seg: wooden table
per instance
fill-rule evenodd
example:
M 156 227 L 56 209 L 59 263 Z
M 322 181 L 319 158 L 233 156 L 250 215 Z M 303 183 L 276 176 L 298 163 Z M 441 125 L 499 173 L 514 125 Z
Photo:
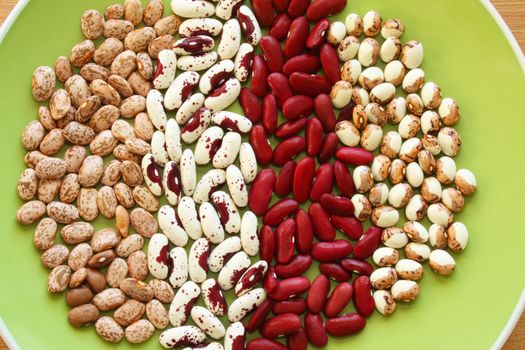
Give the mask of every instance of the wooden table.
M 503 17 L 506 22 L 517 39 L 522 49 L 525 50 L 525 0 L 492 0 L 492 2 Z M 502 350 L 521 350 L 525 348 L 525 314 L 524 314 Z M 0 0 L 0 26 L 15 5 L 18 0 Z M 7 350 L 7 348 L 0 338 L 0 350 Z

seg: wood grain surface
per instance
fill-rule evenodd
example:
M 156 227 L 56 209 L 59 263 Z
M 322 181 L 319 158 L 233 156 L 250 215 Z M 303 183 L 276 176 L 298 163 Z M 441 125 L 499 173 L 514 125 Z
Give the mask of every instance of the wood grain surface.
M 504 19 L 517 39 L 523 51 L 525 51 L 525 0 L 492 0 L 492 2 Z M 524 314 L 502 350 L 521 350 L 525 349 L 525 314 Z M 15 5 L 18 0 L 0 0 L 0 25 L 2 24 L 9 13 Z M 0 338 L 0 350 L 6 350 L 8 349 Z

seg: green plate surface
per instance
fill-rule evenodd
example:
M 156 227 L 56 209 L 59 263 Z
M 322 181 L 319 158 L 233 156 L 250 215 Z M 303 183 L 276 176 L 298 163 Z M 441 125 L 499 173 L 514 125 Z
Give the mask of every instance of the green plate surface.
M 421 284 L 422 292 L 418 300 L 408 305 L 400 305 L 395 315 L 389 319 L 374 313 L 361 335 L 341 339 L 331 339 L 326 349 L 350 348 L 361 349 L 401 348 L 406 349 L 489 349 L 496 340 L 509 318 L 525 285 L 525 270 L 523 266 L 523 247 L 525 240 L 522 221 L 525 190 L 523 184 L 523 160 L 525 120 L 522 115 L 521 103 L 525 92 L 524 74 L 509 44 L 491 16 L 479 1 L 463 0 L 423 1 L 419 0 L 351 0 L 345 11 L 363 14 L 370 9 L 378 10 L 384 18 L 400 18 L 407 28 L 402 40 L 416 39 L 423 42 L 425 50 L 424 70 L 428 81 L 435 81 L 442 87 L 443 95 L 455 98 L 461 106 L 462 119 L 457 128 L 463 139 L 463 150 L 456 159 L 458 166 L 469 168 L 477 175 L 479 192 L 467 201 L 466 209 L 456 219 L 466 223 L 470 232 L 469 246 L 463 254 L 455 256 L 458 265 L 456 273 L 447 278 L 437 276 L 428 270 Z M 24 151 L 19 137 L 27 121 L 37 118 L 37 103 L 31 98 L 31 74 L 38 65 L 53 65 L 56 56 L 68 55 L 71 47 L 82 39 L 78 21 L 84 9 L 93 8 L 102 11 L 112 1 L 104 0 L 32 0 L 19 16 L 0 47 L 0 112 L 1 116 L 0 157 L 0 315 L 22 349 L 80 349 L 139 348 L 123 342 L 116 346 L 110 346 L 99 339 L 92 327 L 79 330 L 70 327 L 66 318 L 67 308 L 62 295 L 50 296 L 46 290 L 48 272 L 39 262 L 39 252 L 32 244 L 33 227 L 23 227 L 15 221 L 15 212 L 22 202 L 17 196 L 16 185 L 19 174 L 24 168 Z M 139 347 L 146 349 L 159 349 L 156 337 Z M 337 17 L 344 21 L 345 13 Z

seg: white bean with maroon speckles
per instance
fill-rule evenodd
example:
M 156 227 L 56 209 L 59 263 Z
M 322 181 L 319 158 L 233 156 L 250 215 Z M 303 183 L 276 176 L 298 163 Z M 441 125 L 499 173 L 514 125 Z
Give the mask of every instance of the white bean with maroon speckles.
M 221 145 L 218 149 L 213 157 L 212 161 L 213 167 L 221 169 L 226 168 L 233 163 L 236 159 L 239 152 L 242 139 L 239 133 L 233 132 L 227 132 L 223 137 Z
M 182 285 L 176 294 L 170 306 L 169 311 L 169 318 L 172 325 L 176 327 L 181 326 L 185 323 L 190 313 L 192 307 L 200 295 L 201 293 L 200 287 L 193 281 L 188 281 Z
M 212 121 L 217 125 L 227 130 L 242 133 L 248 133 L 252 127 L 252 123 L 249 119 L 242 115 L 233 112 L 225 111 L 220 111 L 212 114 Z
M 257 174 L 257 163 L 255 154 L 250 144 L 246 142 L 241 144 L 239 153 L 239 157 L 240 169 L 246 183 L 251 183 L 255 178 Z
M 196 164 L 201 165 L 205 165 L 209 163 L 216 152 L 218 147 L 219 146 L 224 135 L 224 131 L 220 127 L 216 126 L 212 126 L 205 130 L 199 139 L 195 148 L 195 160 Z
M 234 345 L 239 343 L 244 344 L 246 333 L 245 327 L 242 322 L 233 322 L 226 330 L 224 341 L 224 350 L 235 350 Z
M 165 137 L 165 133 L 157 129 L 153 134 L 151 141 L 151 152 L 155 160 L 160 166 L 164 166 L 169 160 L 169 156 L 165 146 L 166 142 Z
M 195 241 L 191 247 L 188 258 L 188 270 L 190 279 L 196 283 L 200 283 L 206 280 L 207 276 L 208 266 L 207 262 L 210 250 L 210 242 L 205 238 L 200 238 Z
M 196 72 L 192 71 L 188 71 L 182 73 L 178 75 L 169 87 L 165 94 L 164 101 L 164 105 L 168 110 L 172 110 L 180 107 L 184 101 L 188 98 L 190 93 L 192 92 L 194 88 L 199 83 L 200 75 Z M 178 123 L 185 124 L 180 122 Z
M 199 82 L 199 90 L 204 94 L 208 94 L 214 90 L 226 81 L 230 77 L 231 77 L 234 70 L 234 64 L 230 59 L 226 59 L 217 63 L 207 70 L 202 76 Z
M 242 217 L 240 235 L 241 243 L 244 251 L 251 256 L 257 255 L 259 251 L 259 239 L 257 234 L 258 224 L 257 218 L 255 214 L 250 211 L 246 211 Z
M 181 221 L 183 226 L 189 237 L 195 240 L 200 238 L 202 235 L 202 229 L 198 217 L 194 201 L 191 197 L 185 196 L 180 201 L 177 207 L 177 213 Z
M 245 38 L 248 43 L 252 45 L 257 46 L 259 43 L 262 36 L 260 27 L 258 22 L 254 14 L 250 8 L 245 5 L 241 5 L 237 11 L 237 18 L 240 24 Z M 343 32 L 345 31 L 343 24 Z
M 218 213 L 222 223 L 227 233 L 234 234 L 240 232 L 241 218 L 238 210 L 230 195 L 223 191 L 215 191 L 210 197 L 210 201 Z
M 184 18 L 195 18 L 208 17 L 212 16 L 215 12 L 215 6 L 211 2 L 200 0 L 171 0 L 171 8 L 174 14 Z
M 158 55 L 157 64 L 157 68 L 153 78 L 153 86 L 159 90 L 168 88 L 174 82 L 177 66 L 177 58 L 175 52 L 172 50 L 162 50 Z
M 220 34 L 222 30 L 222 22 L 216 19 L 212 18 L 193 18 L 185 20 L 181 23 L 179 29 L 179 33 L 181 37 L 186 37 L 194 35 L 198 33 L 204 33 L 211 36 L 216 36 Z
M 178 327 L 170 328 L 161 333 L 159 340 L 160 344 L 165 348 L 171 348 L 188 345 L 193 346 L 197 346 L 203 344 L 206 340 L 206 334 L 202 330 L 197 327 L 193 326 L 180 326 Z
M 235 15 L 235 11 L 243 1 L 241 0 L 219 0 L 216 8 L 216 12 L 215 13 L 217 17 L 223 20 L 228 20 L 233 16 Z
M 182 188 L 180 172 L 179 166 L 173 161 L 169 161 L 165 166 L 164 170 L 163 179 L 163 185 L 165 192 L 166 197 L 168 201 L 171 205 L 177 205 L 181 197 L 182 193 Z
M 215 44 L 213 38 L 206 35 L 196 35 L 182 38 L 176 41 L 173 45 L 173 51 L 178 55 L 189 55 L 198 54 L 211 51 Z
M 221 60 L 232 59 L 237 53 L 240 47 L 241 41 L 241 28 L 238 19 L 230 19 L 224 23 L 220 41 L 218 45 L 217 51 L 219 56 Z
M 226 172 L 221 169 L 210 169 L 207 173 L 203 175 L 201 179 L 197 184 L 193 195 L 193 199 L 196 203 L 200 204 L 209 201 L 211 193 L 222 186 L 226 181 Z
M 148 247 L 148 267 L 151 274 L 156 278 L 160 279 L 164 279 L 168 277 L 169 265 L 169 252 L 168 254 L 169 247 L 168 238 L 164 234 L 158 233 L 152 236 L 149 242 Z
M 211 120 L 211 114 L 209 109 L 203 107 L 198 109 L 191 117 L 187 123 L 182 129 L 181 134 L 181 138 L 186 144 L 190 144 L 197 140 L 207 128 Z
M 180 70 L 187 71 L 201 71 L 207 69 L 217 62 L 218 58 L 217 52 L 213 51 L 205 53 L 193 55 L 188 55 L 180 57 L 177 62 L 177 66 Z
M 239 237 L 229 237 L 215 247 L 212 251 L 208 260 L 209 269 L 213 272 L 219 272 L 223 267 L 228 256 L 241 250 L 241 241 Z
M 233 200 L 238 207 L 245 207 L 248 202 L 248 193 L 246 184 L 242 173 L 240 169 L 236 165 L 232 164 L 226 170 L 226 180 L 230 194 Z
M 188 236 L 182 227 L 178 223 L 175 211 L 172 207 L 168 205 L 164 205 L 159 209 L 158 216 L 158 222 L 160 227 L 162 231 L 168 238 L 171 242 L 177 246 L 182 247 L 186 245 L 188 240 Z
M 236 322 L 241 320 L 252 311 L 260 305 L 265 300 L 267 296 L 265 291 L 261 288 L 257 288 L 243 295 L 235 300 L 230 306 L 228 312 L 228 318 L 230 322 Z
M 241 86 L 240 82 L 234 78 L 230 78 L 223 84 L 214 91 L 206 98 L 204 103 L 205 107 L 209 109 L 213 113 L 221 111 L 225 109 L 233 103 L 234 103 L 240 94 Z
M 185 248 L 181 247 L 175 247 L 170 251 L 169 256 L 172 262 L 173 268 L 171 272 L 168 277 L 168 279 L 173 288 L 178 288 L 185 284 L 188 278 L 188 259 L 187 254 Z
M 149 190 L 156 196 L 160 196 L 163 191 L 163 187 L 161 170 L 155 161 L 155 159 L 151 153 L 148 153 L 142 158 L 141 165 L 143 175 L 146 184 Z
M 210 202 L 203 202 L 199 208 L 199 213 L 200 221 L 204 236 L 213 244 L 217 244 L 221 243 L 224 239 L 224 229 L 222 225 L 219 217 L 216 211 L 213 207 Z
M 153 89 L 148 92 L 146 101 L 146 105 L 148 114 L 153 125 L 159 130 L 163 131 L 166 125 L 167 119 L 166 113 L 163 106 L 163 95 L 157 90 Z
M 205 96 L 201 93 L 197 93 L 190 96 L 180 107 L 177 111 L 175 119 L 179 125 L 183 125 L 187 123 L 191 118 L 195 112 L 204 106 Z
M 248 269 L 251 264 L 250 258 L 248 256 L 244 251 L 240 251 L 235 254 L 223 267 L 220 271 L 217 279 L 222 290 L 229 290 L 233 288 L 240 278 L 244 272 Z
M 242 43 L 235 57 L 234 66 L 234 72 L 235 78 L 242 82 L 247 81 L 250 75 L 253 61 L 254 53 L 254 48 L 251 44 L 247 43 Z
M 194 306 L 191 311 L 191 316 L 196 325 L 200 328 L 209 336 L 214 339 L 222 339 L 225 334 L 225 328 L 221 321 L 209 310 L 207 308 L 200 306 Z
M 178 124 L 175 119 L 170 118 L 166 124 L 165 137 L 166 149 L 169 157 L 172 161 L 179 162 L 182 154 L 181 135 L 180 128 Z
M 196 166 L 194 157 L 193 152 L 189 149 L 185 149 L 181 157 L 180 164 L 181 181 L 183 190 L 187 196 L 191 196 L 194 192 L 197 180 L 196 177 Z

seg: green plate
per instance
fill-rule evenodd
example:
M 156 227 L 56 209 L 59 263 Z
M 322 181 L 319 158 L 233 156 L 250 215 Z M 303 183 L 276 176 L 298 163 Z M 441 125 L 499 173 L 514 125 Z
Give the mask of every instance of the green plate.
M 374 313 L 364 331 L 358 335 L 341 339 L 331 339 L 326 349 L 348 348 L 363 349 L 397 348 L 410 349 L 484 349 L 501 345 L 516 316 L 496 342 L 515 309 L 525 284 L 525 270 L 523 266 L 523 247 L 524 243 L 522 200 L 525 196 L 523 181 L 523 159 L 525 122 L 520 107 L 525 91 L 524 73 L 514 52 L 494 19 L 481 2 L 473 0 L 396 0 L 350 0 L 346 12 L 364 13 L 371 8 L 377 10 L 386 18 L 401 18 L 407 29 L 402 40 L 416 39 L 423 42 L 425 50 L 424 70 L 428 81 L 435 81 L 441 86 L 444 96 L 454 97 L 461 106 L 462 119 L 457 128 L 463 139 L 463 150 L 456 160 L 459 167 L 469 168 L 477 175 L 479 192 L 468 200 L 466 209 L 456 217 L 468 226 L 471 234 L 469 246 L 463 254 L 455 255 L 458 270 L 448 278 L 440 277 L 428 271 L 421 283 L 422 292 L 418 300 L 408 305 L 400 305 L 395 315 L 389 319 Z M 17 196 L 16 185 L 18 177 L 24 166 L 20 135 L 26 123 L 37 117 L 37 103 L 31 98 L 31 74 L 38 65 L 53 65 L 56 56 L 68 54 L 71 47 L 82 39 L 78 22 L 84 9 L 95 8 L 101 11 L 112 2 L 107 0 L 32 0 L 19 15 L 0 47 L 0 111 L 1 115 L 0 190 L 0 316 L 22 349 L 80 349 L 139 348 L 123 342 L 117 346 L 110 346 L 99 339 L 92 327 L 78 330 L 70 327 L 65 316 L 68 310 L 62 295 L 50 296 L 46 290 L 48 272 L 39 262 L 39 252 L 32 244 L 33 227 L 23 227 L 15 221 L 15 212 L 22 202 Z M 158 349 L 157 334 L 141 347 L 145 349 Z

